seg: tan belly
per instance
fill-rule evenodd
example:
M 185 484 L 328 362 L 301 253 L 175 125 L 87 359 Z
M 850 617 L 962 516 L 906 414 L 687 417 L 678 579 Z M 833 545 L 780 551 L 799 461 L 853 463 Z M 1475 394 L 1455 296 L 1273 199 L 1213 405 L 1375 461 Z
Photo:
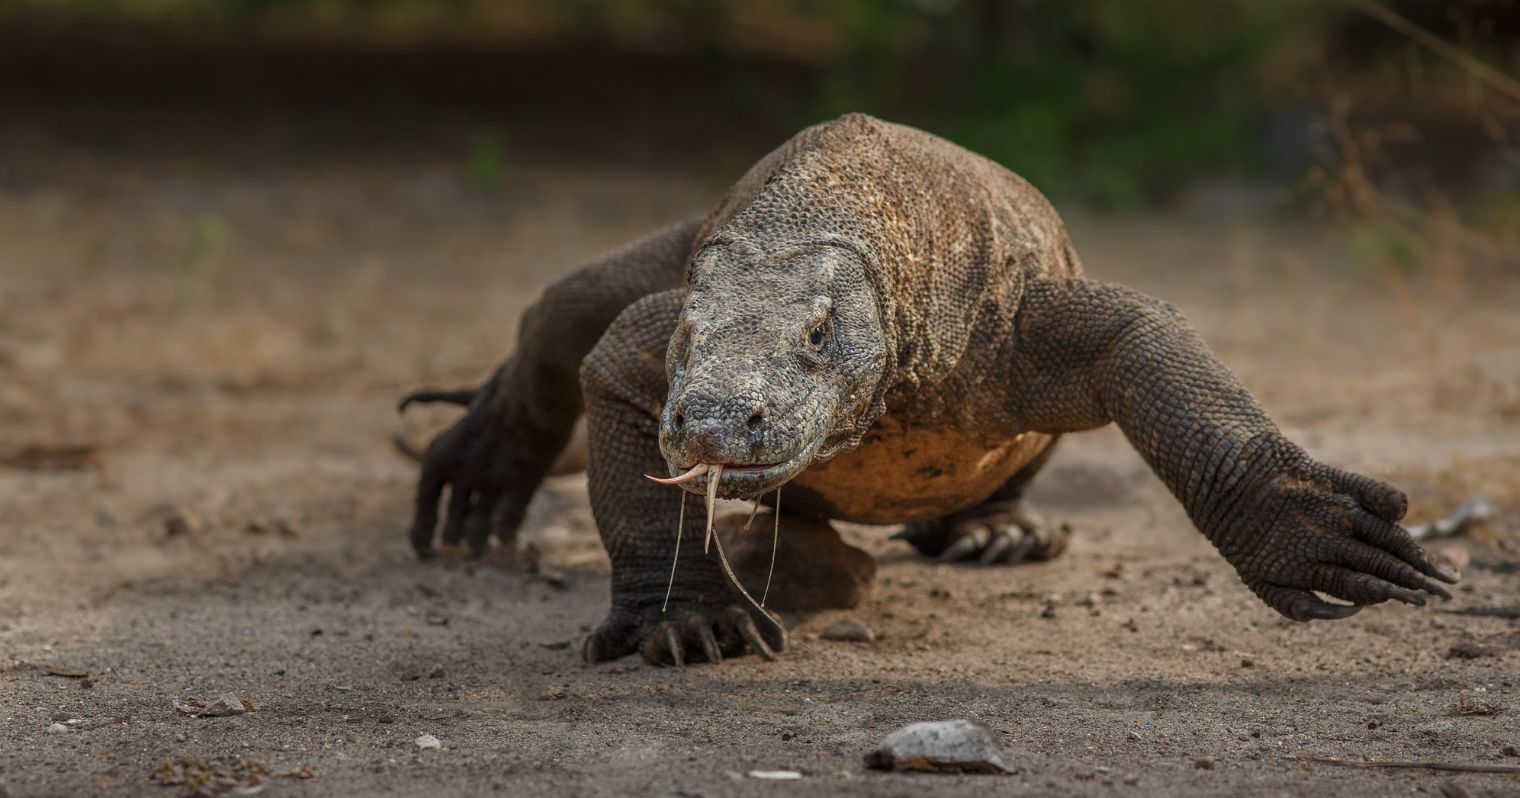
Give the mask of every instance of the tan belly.
M 858 523 L 888 524 L 937 518 L 978 504 L 1038 455 L 1050 443 L 1051 436 L 1029 432 L 1008 439 L 992 440 L 943 428 L 913 428 L 891 418 L 882 418 L 870 429 L 859 447 L 803 472 L 783 490 L 783 509 Z

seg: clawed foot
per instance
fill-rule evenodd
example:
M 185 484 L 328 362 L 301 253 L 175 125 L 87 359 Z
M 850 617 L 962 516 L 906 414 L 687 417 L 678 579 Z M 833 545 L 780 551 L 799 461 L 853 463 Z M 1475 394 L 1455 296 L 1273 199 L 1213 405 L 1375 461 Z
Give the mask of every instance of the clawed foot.
M 522 520 L 527 504 L 547 468 L 541 444 L 521 440 L 528 430 L 517 423 L 499 393 L 501 372 L 478 389 L 463 391 L 422 391 L 409 395 L 399 405 L 402 412 L 412 403 L 444 402 L 469 406 L 467 414 L 432 440 L 425 451 L 415 456 L 422 461 L 410 538 L 417 555 L 425 559 L 435 555 L 434 538 L 438 531 L 439 511 L 445 487 L 450 492 L 440 540 L 448 548 L 467 542 L 472 556 L 480 557 L 488 551 L 492 534 L 510 542 Z
M 1355 614 L 1364 606 L 1392 600 L 1421 606 L 1431 597 L 1451 598 L 1443 583 L 1456 583 L 1460 574 L 1430 558 L 1398 523 L 1408 506 L 1403 493 L 1379 481 L 1314 462 L 1296 451 L 1294 459 L 1259 484 L 1247 486 L 1234 508 L 1211 536 L 1251 589 L 1271 607 L 1293 620 L 1339 619 Z M 1320 594 L 1349 602 L 1342 604 L 1324 600 Z
M 1056 557 L 1065 550 L 1070 531 L 1069 525 L 1053 523 L 1036 514 L 1024 510 L 1019 502 L 999 503 L 991 502 L 945 518 L 911 524 L 892 538 L 908 541 L 923 554 L 943 562 L 971 561 L 986 564 L 1009 564 L 1047 560 Z
M 786 633 L 775 618 L 756 619 L 750 610 L 736 604 L 715 612 L 689 606 L 682 607 L 672 606 L 663 613 L 657 606 L 641 613 L 614 611 L 586 641 L 582 652 L 587 662 L 594 663 L 618 658 L 636 650 L 651 664 L 684 666 L 688 661 L 718 663 L 725 657 L 740 656 L 748 650 L 768 661 L 773 661 L 786 644 Z

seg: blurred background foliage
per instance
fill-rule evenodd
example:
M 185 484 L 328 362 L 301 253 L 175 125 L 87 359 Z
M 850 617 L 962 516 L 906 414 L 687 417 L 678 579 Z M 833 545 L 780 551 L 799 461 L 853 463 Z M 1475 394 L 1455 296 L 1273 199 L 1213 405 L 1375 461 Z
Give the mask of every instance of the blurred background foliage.
M 1471 223 L 1500 229 L 1517 225 L 1515 133 L 1520 102 L 1474 80 L 1470 71 L 1369 16 L 1357 3 L 1322 0 L 621 0 L 0 0 L 0 26 L 10 33 L 11 52 L 30 49 L 15 67 L 50 74 L 63 93 L 95 85 L 86 77 L 71 82 L 57 42 L 105 40 L 94 52 L 182 52 L 182 69 L 215 71 L 216 51 L 244 48 L 338 53 L 332 61 L 390 54 L 404 66 L 355 67 L 334 91 L 362 98 L 399 129 L 437 111 L 441 97 L 522 116 L 582 101 L 582 115 L 661 115 L 702 119 L 658 134 L 690 141 L 695 131 L 722 127 L 775 142 L 798 127 L 853 109 L 936 131 L 1010 166 L 1057 199 L 1109 208 L 1175 203 L 1189 186 L 1227 181 L 1308 186 L 1306 203 L 1330 197 L 1341 210 L 1365 212 L 1338 194 L 1347 142 L 1330 134 L 1334 122 L 1379 140 L 1375 155 L 1361 146 L 1356 178 L 1405 196 L 1438 187 L 1470 198 Z M 1503 74 L 1520 74 L 1520 4 L 1515 0 L 1392 0 L 1380 5 Z M 469 138 L 471 180 L 483 185 L 497 184 L 513 140 L 489 124 Z M 235 69 L 271 72 L 267 94 L 299 94 L 322 82 L 308 59 L 302 75 L 281 74 L 280 58 L 253 58 Z M 427 64 L 463 54 L 475 59 L 435 74 Z M 462 87 L 469 83 L 522 85 L 518 95 L 504 89 Z M 754 157 L 750 147 L 727 155 L 740 164 Z M 229 92 L 254 92 L 244 74 Z M 49 91 L 32 85 L 33 101 Z

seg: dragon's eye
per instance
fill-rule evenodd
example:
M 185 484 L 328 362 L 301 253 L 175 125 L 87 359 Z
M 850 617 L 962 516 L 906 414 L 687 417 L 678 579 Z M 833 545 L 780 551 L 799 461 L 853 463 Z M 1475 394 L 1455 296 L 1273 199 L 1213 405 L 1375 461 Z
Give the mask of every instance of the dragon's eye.
M 825 335 L 824 325 L 820 324 L 812 330 L 809 335 L 809 342 L 816 347 L 821 346 L 824 341 Z

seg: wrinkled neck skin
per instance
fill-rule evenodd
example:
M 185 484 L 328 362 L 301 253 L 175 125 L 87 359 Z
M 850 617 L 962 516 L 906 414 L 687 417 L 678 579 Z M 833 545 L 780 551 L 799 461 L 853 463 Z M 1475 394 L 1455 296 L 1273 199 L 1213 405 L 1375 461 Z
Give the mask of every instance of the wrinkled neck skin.
M 660 424 L 660 447 L 672 475 L 705 465 L 704 473 L 681 484 L 692 493 L 706 493 L 713 466 L 723 466 L 716 494 L 725 498 L 754 498 L 776 489 L 811 466 L 857 446 L 865 432 L 885 410 L 885 393 L 891 386 L 894 332 L 867 254 L 844 238 L 819 235 L 806 240 L 762 240 L 736 232 L 719 230 L 700 246 L 689 265 L 689 294 L 666 354 L 669 389 Z

